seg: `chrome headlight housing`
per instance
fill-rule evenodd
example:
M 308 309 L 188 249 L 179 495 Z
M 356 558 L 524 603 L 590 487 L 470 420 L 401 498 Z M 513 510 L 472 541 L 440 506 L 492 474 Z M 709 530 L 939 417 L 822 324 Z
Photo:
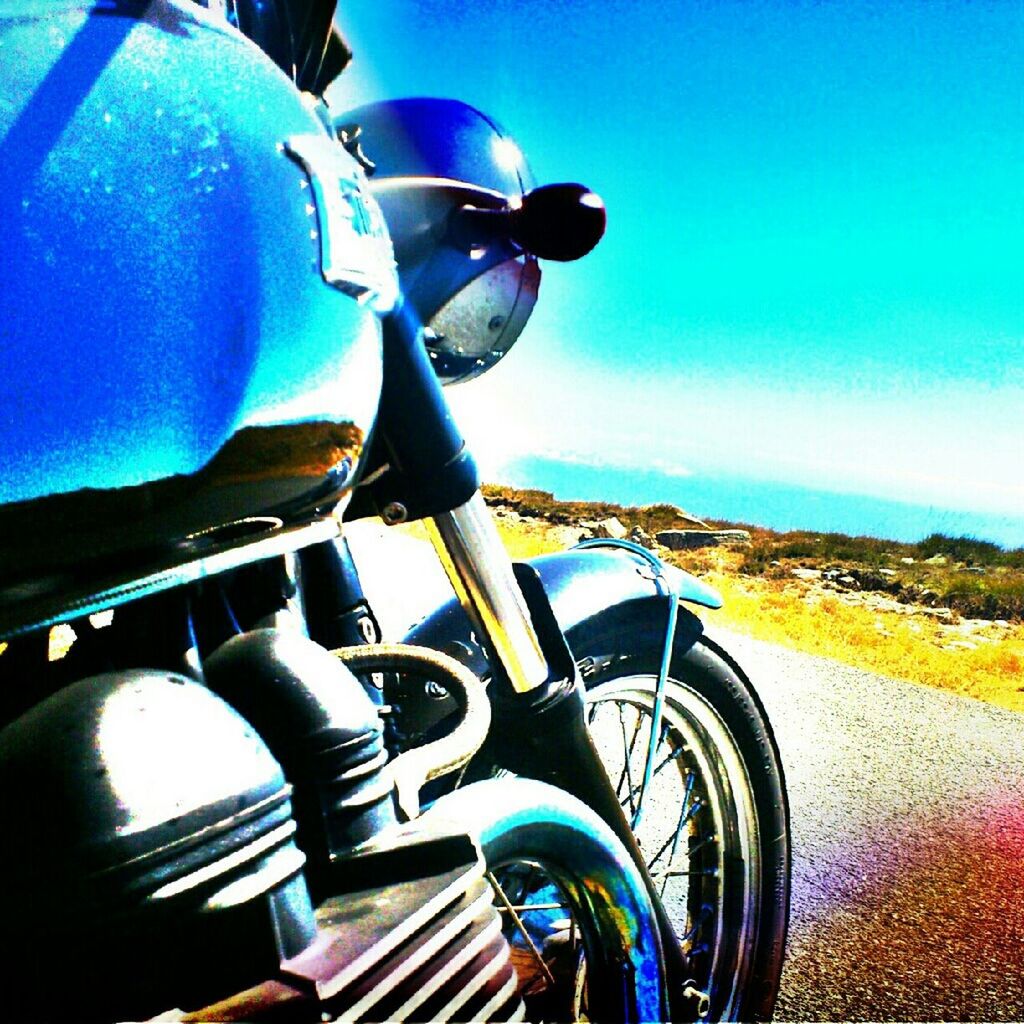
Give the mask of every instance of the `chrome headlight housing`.
M 519 147 L 497 124 L 476 109 L 458 101 L 434 99 L 403 99 L 362 106 L 335 119 L 342 138 L 358 138 L 373 193 L 381 207 L 393 240 L 403 294 L 425 327 L 425 338 L 436 373 L 445 384 L 471 379 L 493 366 L 513 345 L 533 309 L 541 276 L 536 257 L 512 239 L 500 219 L 520 205 L 533 180 Z

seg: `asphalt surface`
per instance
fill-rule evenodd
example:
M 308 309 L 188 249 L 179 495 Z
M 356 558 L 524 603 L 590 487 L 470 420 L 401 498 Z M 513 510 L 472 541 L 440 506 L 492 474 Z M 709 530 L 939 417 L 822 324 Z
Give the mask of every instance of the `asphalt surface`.
M 885 678 L 716 629 L 711 615 L 707 631 L 740 662 L 760 693 L 779 743 L 790 797 L 793 844 L 793 890 L 789 950 L 777 1012 L 779 1020 L 1024 1020 L 1024 716 L 950 694 Z M 389 634 L 396 635 L 450 592 L 428 546 L 369 525 L 353 541 L 368 593 Z M 395 601 L 396 582 L 406 590 L 404 600 Z
M 879 676 L 710 628 L 710 632 L 743 664 L 764 701 L 782 753 L 790 799 L 793 843 L 793 886 L 790 943 L 777 1017 L 793 1020 L 1024 1020 L 1024 716 L 970 699 Z

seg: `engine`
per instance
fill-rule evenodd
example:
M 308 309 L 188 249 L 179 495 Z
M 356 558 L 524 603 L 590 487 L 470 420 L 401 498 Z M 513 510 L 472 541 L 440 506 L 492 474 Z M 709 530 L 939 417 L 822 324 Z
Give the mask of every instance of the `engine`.
M 204 683 L 175 673 L 136 669 L 91 676 L 61 690 L 0 730 L 0 805 L 5 835 L 0 864 L 9 883 L 2 929 L 5 1015 L 13 1019 L 342 1020 L 517 1020 L 523 1012 L 510 955 L 476 837 L 418 821 L 403 821 L 394 779 L 428 777 L 422 766 L 387 760 L 379 715 L 357 678 L 337 657 L 295 632 L 265 629 L 238 635 L 206 661 Z

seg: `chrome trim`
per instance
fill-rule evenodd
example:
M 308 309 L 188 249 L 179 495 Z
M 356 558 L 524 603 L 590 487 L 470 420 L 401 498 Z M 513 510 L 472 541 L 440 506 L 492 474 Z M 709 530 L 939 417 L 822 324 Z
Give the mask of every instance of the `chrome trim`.
M 398 300 L 398 280 L 393 248 L 380 208 L 367 187 L 362 173 L 338 141 L 326 135 L 294 135 L 284 142 L 285 150 L 301 164 L 309 179 L 317 216 L 321 246 L 321 271 L 325 281 L 381 314 L 392 312 Z
M 281 529 L 269 536 L 247 542 L 175 565 L 96 590 L 87 589 L 76 597 L 69 597 L 66 588 L 53 600 L 43 602 L 36 612 L 26 610 L 27 618 L 10 627 L 0 624 L 0 637 L 10 638 L 125 604 L 136 599 L 238 568 L 255 561 L 288 554 L 310 545 L 333 539 L 340 535 L 340 522 L 332 516 L 309 524 Z M 22 612 L 23 604 L 11 609 L 16 613 Z
M 484 636 L 500 661 L 516 692 L 527 693 L 548 681 L 550 671 L 519 586 L 514 576 L 511 561 L 498 534 L 489 510 L 479 491 L 464 504 L 455 510 L 435 517 L 427 523 L 428 532 L 458 598 L 474 625 Z
M 370 183 L 371 190 L 375 193 L 388 192 L 415 187 L 440 191 L 456 189 L 467 193 L 467 197 L 472 193 L 476 193 L 482 198 L 490 199 L 505 205 L 509 204 L 509 197 L 496 190 L 464 181 L 448 178 L 423 175 L 399 175 L 401 176 L 379 177 L 375 176 Z

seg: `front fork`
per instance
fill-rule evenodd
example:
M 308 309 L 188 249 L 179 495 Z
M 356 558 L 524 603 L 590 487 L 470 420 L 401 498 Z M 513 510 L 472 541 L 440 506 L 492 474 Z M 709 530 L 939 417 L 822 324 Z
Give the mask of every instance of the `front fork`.
M 496 676 L 504 676 L 503 685 L 492 686 L 493 725 L 485 747 L 485 757 L 518 774 L 553 784 L 586 803 L 613 829 L 638 868 L 654 908 L 661 940 L 672 1020 L 694 1019 L 700 1015 L 701 994 L 692 988 L 690 966 L 679 943 L 641 851 L 585 722 L 583 687 L 574 662 L 538 579 L 525 567 L 513 565 L 501 541 L 480 492 L 459 508 L 433 517 L 429 525 L 430 537 L 458 596 L 488 654 Z M 655 742 L 658 734 L 658 723 L 651 723 Z
M 552 783 L 589 805 L 614 831 L 636 864 L 655 910 L 662 949 L 672 1020 L 695 1019 L 700 1011 L 699 996 L 689 984 L 689 966 L 586 725 L 583 690 L 574 661 L 537 575 L 527 566 L 513 566 L 480 493 L 478 475 L 429 360 L 416 314 L 409 306 L 402 306 L 384 323 L 384 374 L 378 426 L 380 447 L 390 468 L 373 486 L 374 502 L 390 523 L 418 517 L 429 521 L 433 544 L 487 654 L 495 678 L 491 688 L 493 718 L 485 755 L 516 773 Z
M 511 563 L 479 490 L 466 503 L 450 512 L 439 514 L 427 522 L 430 539 L 461 604 L 506 676 L 516 694 L 530 693 L 548 682 L 551 670 Z

